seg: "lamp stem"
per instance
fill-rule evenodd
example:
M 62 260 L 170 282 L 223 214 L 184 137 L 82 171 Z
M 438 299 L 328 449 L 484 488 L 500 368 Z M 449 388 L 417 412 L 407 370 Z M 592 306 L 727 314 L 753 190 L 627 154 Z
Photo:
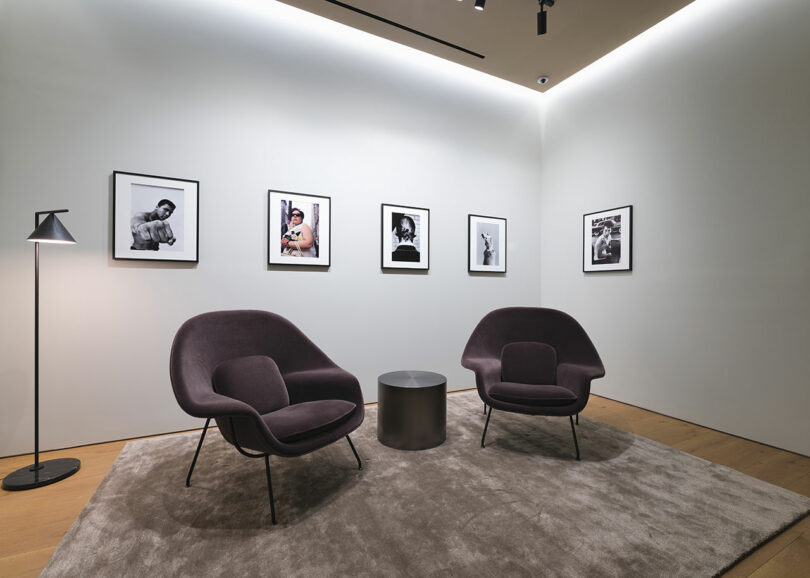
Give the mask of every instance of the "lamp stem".
M 34 360 L 35 364 L 34 371 L 34 403 L 35 447 L 35 461 L 33 467 L 34 471 L 41 469 L 39 462 L 39 242 L 35 242 L 35 327 Z M 38 222 L 39 218 L 37 215 L 36 219 Z
M 45 466 L 40 465 L 39 458 L 39 242 L 35 242 L 35 329 L 34 360 L 35 364 L 34 371 L 34 422 L 35 430 L 34 434 L 35 448 L 35 461 L 31 469 L 35 474 L 35 479 L 39 478 L 37 472 Z M 39 227 L 41 215 L 46 215 L 52 213 L 61 213 L 68 212 L 67 208 L 59 210 L 35 212 L 35 230 Z

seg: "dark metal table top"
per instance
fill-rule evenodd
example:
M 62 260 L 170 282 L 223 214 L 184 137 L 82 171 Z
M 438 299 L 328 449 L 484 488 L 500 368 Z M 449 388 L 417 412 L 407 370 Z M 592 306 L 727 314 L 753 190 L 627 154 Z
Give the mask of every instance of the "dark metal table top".
M 407 388 L 422 388 L 439 386 L 446 384 L 446 377 L 442 374 L 426 371 L 407 370 L 403 371 L 396 371 L 383 374 L 378 377 L 378 383 L 392 387 Z

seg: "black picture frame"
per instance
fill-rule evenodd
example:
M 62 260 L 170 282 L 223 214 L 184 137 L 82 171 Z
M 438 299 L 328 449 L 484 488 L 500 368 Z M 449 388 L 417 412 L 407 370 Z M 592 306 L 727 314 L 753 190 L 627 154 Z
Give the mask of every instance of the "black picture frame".
M 190 262 L 199 263 L 199 181 L 186 179 L 120 171 L 113 171 L 113 260 Z
M 472 214 L 468 214 L 468 237 L 467 241 L 468 255 L 468 272 L 507 273 L 507 219 L 505 218 Z
M 320 195 L 270 189 L 268 193 L 268 235 L 267 242 L 268 265 L 274 265 L 329 267 L 331 263 L 331 197 Z M 293 209 L 297 209 L 304 215 L 303 222 L 295 224 L 290 214 Z M 303 246 L 308 234 L 312 236 L 312 245 L 307 247 Z
M 430 237 L 430 210 L 425 208 L 388 204 L 381 204 L 381 269 L 388 269 L 429 270 Z
M 633 235 L 633 205 L 627 205 L 583 215 L 583 272 L 589 273 L 595 272 L 632 271 Z

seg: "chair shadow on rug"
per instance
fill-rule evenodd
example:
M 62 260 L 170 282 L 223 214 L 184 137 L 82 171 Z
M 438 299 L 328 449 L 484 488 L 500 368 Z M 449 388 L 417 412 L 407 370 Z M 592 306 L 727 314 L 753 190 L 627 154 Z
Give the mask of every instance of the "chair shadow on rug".
M 358 380 L 333 362 L 291 322 L 278 315 L 263 311 L 243 310 L 205 313 L 189 319 L 180 327 L 173 342 L 170 359 L 170 375 L 174 394 L 181 408 L 194 417 L 207 418 L 186 478 L 188 488 L 211 419 L 215 420 L 223 438 L 245 457 L 263 458 L 272 523 L 276 523 L 274 495 L 268 456 L 298 457 L 323 448 L 345 437 L 361 470 L 362 463 L 348 434 L 360 426 L 364 417 L 363 397 Z M 245 463 L 240 461 L 240 470 L 234 472 L 227 485 L 239 486 L 247 479 L 244 475 Z
M 477 389 L 485 410 L 489 408 L 481 439 L 481 448 L 485 447 L 485 440 L 493 409 L 512 413 L 541 416 L 568 416 L 577 460 L 581 458 L 573 416 L 579 414 L 588 402 L 591 380 L 605 376 L 605 369 L 597 352 L 586 332 L 574 318 L 563 312 L 548 308 L 509 307 L 495 310 L 486 315 L 473 330 L 462 356 L 461 365 L 475 372 Z
M 165 521 L 149 520 L 149 512 L 161 511 L 179 527 L 206 530 L 257 530 L 269 528 L 272 524 L 266 510 L 257 499 L 267 492 L 264 472 L 248 459 L 235 455 L 233 447 L 218 436 L 207 439 L 203 451 L 205 458 L 198 463 L 194 473 L 193 491 L 177 491 L 177 481 L 185 477 L 188 464 L 186 459 L 195 449 L 198 437 L 191 435 L 182 447 L 181 453 L 164 460 L 157 457 L 143 477 L 155 482 L 155 499 L 161 506 L 153 508 L 144 508 L 143 495 L 132 494 L 132 502 L 125 496 L 127 515 L 139 520 L 138 525 L 145 528 L 160 527 Z M 305 522 L 339 500 L 361 482 L 363 474 L 352 461 L 352 454 L 347 446 L 333 445 L 321 451 L 294 459 L 281 460 L 273 467 L 274 489 L 277 493 L 276 508 L 279 526 L 289 528 Z
M 511 454 L 529 456 L 557 460 L 571 460 L 571 440 L 569 426 L 550 416 L 536 416 L 512 415 L 509 420 L 501 420 L 491 423 L 489 427 L 490 441 L 485 446 L 494 450 L 498 449 Z M 621 456 L 633 445 L 634 435 L 583 416 L 578 427 L 581 444 L 589 449 L 580 456 L 580 461 L 585 463 L 608 462 Z M 484 428 L 486 418 L 479 406 L 477 410 L 471 412 L 478 421 L 479 427 Z

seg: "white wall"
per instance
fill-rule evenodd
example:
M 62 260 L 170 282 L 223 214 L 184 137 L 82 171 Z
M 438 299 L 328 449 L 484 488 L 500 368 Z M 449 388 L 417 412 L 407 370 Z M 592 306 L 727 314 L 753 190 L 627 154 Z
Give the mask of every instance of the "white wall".
M 606 363 L 607 377 L 594 383 L 595 393 L 805 454 L 810 454 L 810 354 L 810 244 L 808 238 L 810 219 L 810 1 L 784 0 L 767 4 L 745 0 L 698 0 L 678 14 L 546 94 L 544 101 L 544 154 L 542 162 L 541 291 L 543 305 L 570 310 L 591 333 Z M 634 205 L 634 259 L 631 273 L 582 274 L 582 214 L 628 204 Z
M 810 307 L 805 296 L 810 277 L 807 225 L 810 209 L 810 83 L 808 79 L 810 3 L 785 0 L 764 7 L 751 1 L 698 0 L 676 16 L 543 96 L 544 139 L 541 159 L 538 95 L 271 2 L 211 0 L 200 1 L 0 0 L 0 456 L 31 451 L 33 423 L 33 247 L 26 242 L 36 209 L 70 208 L 63 220 L 80 244 L 42 249 L 42 448 L 46 449 L 199 426 L 177 409 L 168 380 L 168 352 L 175 329 L 189 316 L 212 309 L 257 307 L 293 318 L 333 358 L 360 378 L 367 400 L 375 400 L 377 374 L 411 366 L 444 372 L 452 389 L 472 386 L 471 374 L 457 364 L 468 333 L 486 311 L 504 305 L 544 305 L 571 311 L 592 334 L 609 372 L 593 389 L 604 395 L 809 455 Z M 114 169 L 201 180 L 200 264 L 191 266 L 111 260 L 111 174 Z M 333 203 L 333 266 L 326 272 L 266 267 L 266 191 L 269 187 L 331 196 Z M 382 273 L 379 268 L 379 204 L 385 202 L 432 208 L 431 269 L 427 275 Z M 634 272 L 584 275 L 581 271 L 581 214 L 633 203 L 636 217 Z M 505 276 L 468 276 L 464 240 L 468 212 L 509 218 L 509 273 Z
M 178 409 L 168 380 L 168 355 L 175 330 L 189 316 L 215 309 L 262 308 L 290 317 L 337 362 L 360 378 L 367 401 L 376 400 L 376 375 L 394 369 L 417 368 L 445 372 L 451 389 L 473 387 L 472 374 L 460 367 L 459 358 L 472 326 L 490 309 L 508 305 L 539 305 L 540 283 L 536 216 L 539 210 L 540 104 L 537 94 L 308 15 L 275 2 L 219 0 L 0 0 L 0 320 L 0 456 L 31 451 L 33 423 L 33 246 L 26 242 L 36 210 L 69 208 L 62 220 L 79 242 L 75 247 L 41 247 L 41 448 L 47 449 L 201 426 Z M 111 260 L 111 173 L 116 170 L 200 180 L 200 262 L 197 266 Z M 332 196 L 332 265 L 328 272 L 269 268 L 266 264 L 266 192 L 269 188 Z M 401 274 L 380 272 L 380 203 L 406 204 L 431 208 L 431 258 L 429 274 Z M 466 217 L 469 212 L 509 218 L 509 269 L 506 276 L 469 276 L 466 263 Z

